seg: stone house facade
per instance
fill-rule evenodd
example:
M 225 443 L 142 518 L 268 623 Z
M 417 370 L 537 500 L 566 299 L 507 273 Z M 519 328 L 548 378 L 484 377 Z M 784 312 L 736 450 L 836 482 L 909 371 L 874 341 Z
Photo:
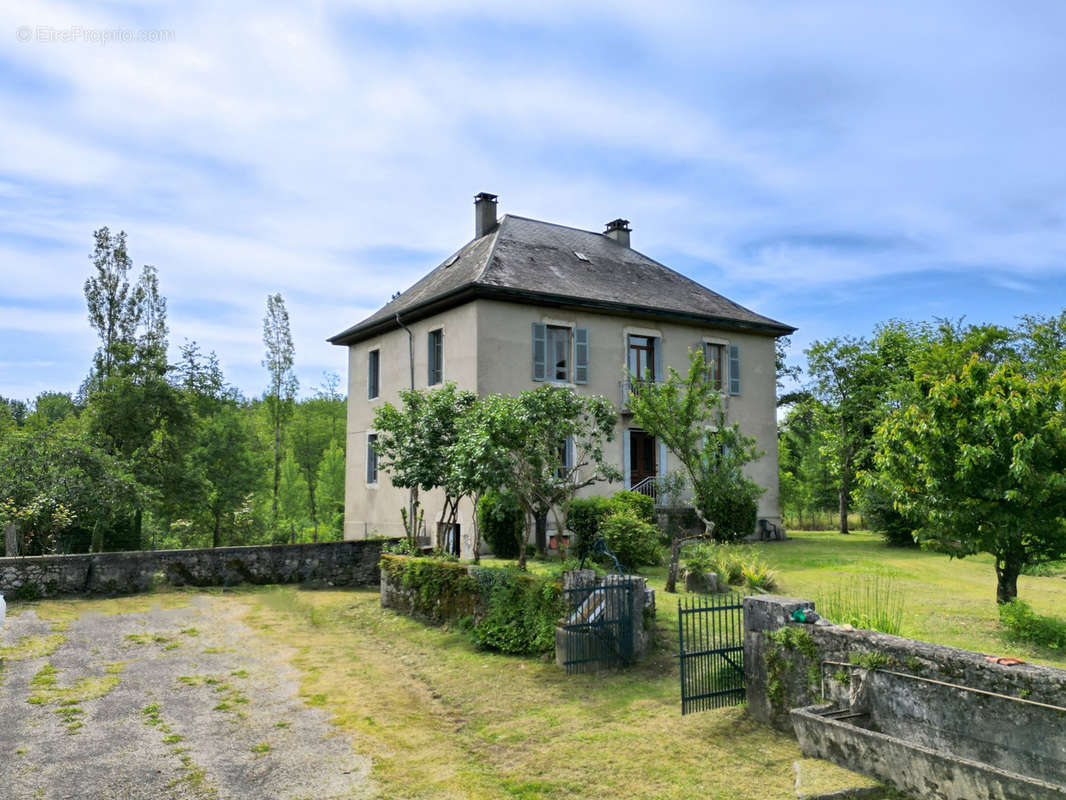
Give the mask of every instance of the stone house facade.
M 615 219 L 602 234 L 511 215 L 497 219 L 496 196 L 482 193 L 475 198 L 475 237 L 428 275 L 366 319 L 331 338 L 329 342 L 349 348 L 349 363 L 345 539 L 402 533 L 400 509 L 407 505 L 408 490 L 393 487 L 372 453 L 374 410 L 385 402 L 398 403 L 398 391 L 411 387 L 425 389 L 451 382 L 480 394 L 521 392 L 550 382 L 611 399 L 620 411 L 613 452 L 624 477 L 621 485 L 589 487 L 585 493 L 607 493 L 640 485 L 679 466 L 662 445 L 635 426 L 625 407 L 627 387 L 625 369 L 660 380 L 669 366 L 685 373 L 691 348 L 702 347 L 725 399 L 729 420 L 755 439 L 765 455 L 746 469 L 750 477 L 767 490 L 760 500 L 759 517 L 780 523 L 777 470 L 775 338 L 794 332 L 792 327 L 750 311 L 630 248 L 629 222 Z M 457 550 L 470 557 L 470 532 L 474 510 L 468 501 L 461 506 Z M 427 527 L 432 532 L 444 501 L 441 491 L 421 494 Z

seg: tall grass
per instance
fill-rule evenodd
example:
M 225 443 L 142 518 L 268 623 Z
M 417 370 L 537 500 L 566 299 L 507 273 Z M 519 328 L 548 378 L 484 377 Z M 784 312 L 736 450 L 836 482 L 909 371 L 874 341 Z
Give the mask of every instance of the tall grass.
M 892 580 L 879 576 L 866 576 L 841 583 L 817 600 L 816 607 L 821 616 L 837 624 L 849 624 L 856 628 L 896 635 L 901 635 L 904 607 L 904 598 L 898 587 Z
M 762 593 L 775 591 L 777 584 L 777 577 L 755 549 L 747 545 L 699 543 L 688 548 L 686 553 L 685 564 L 687 571 L 703 575 L 717 572 L 719 583 L 722 587 L 729 585 L 742 586 L 753 592 Z

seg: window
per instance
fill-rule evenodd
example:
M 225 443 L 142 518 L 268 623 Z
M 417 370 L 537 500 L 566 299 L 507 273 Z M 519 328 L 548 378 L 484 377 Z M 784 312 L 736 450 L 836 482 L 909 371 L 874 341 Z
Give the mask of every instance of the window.
M 532 372 L 534 381 L 573 382 L 577 384 L 587 384 L 589 380 L 589 330 L 585 328 L 574 328 L 533 322 L 532 331 Z
M 443 374 L 443 329 L 438 329 L 429 332 L 428 337 L 427 356 L 428 354 L 428 370 L 427 385 L 431 386 L 442 382 Z
M 380 350 L 371 350 L 368 354 L 368 399 L 373 399 L 378 397 L 379 393 L 379 384 Z
M 568 437 L 560 442 L 557 448 L 557 454 L 559 466 L 556 468 L 555 475 L 557 479 L 562 480 L 567 478 L 574 465 L 574 447 L 572 437 Z
M 713 389 L 720 391 L 723 389 L 724 361 L 724 357 L 725 345 L 716 343 L 704 343 L 704 352 L 706 369 L 707 381 Z
M 629 335 L 628 340 L 628 358 L 627 367 L 632 374 L 634 380 L 640 381 L 647 380 L 655 381 L 657 377 L 656 370 L 656 337 Z
M 565 382 L 569 380 L 570 368 L 570 329 L 565 327 L 546 326 L 548 363 L 547 368 L 548 380 Z
M 368 485 L 376 484 L 378 479 L 378 455 L 376 451 L 376 442 L 378 438 L 378 434 L 370 433 L 367 437 L 366 481 Z

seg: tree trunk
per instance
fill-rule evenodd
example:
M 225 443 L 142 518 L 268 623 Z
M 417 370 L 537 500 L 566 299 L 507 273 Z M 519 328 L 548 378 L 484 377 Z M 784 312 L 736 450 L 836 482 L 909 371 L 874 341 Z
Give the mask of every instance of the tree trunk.
M 997 588 L 997 603 L 1002 605 L 1008 603 L 1017 597 L 1017 581 L 1022 565 L 1020 559 L 1008 557 L 1004 559 L 997 558 L 996 562 Z
M 280 398 L 276 398 L 276 402 L 274 426 L 274 465 L 273 484 L 272 517 L 273 524 L 276 526 L 278 518 L 278 505 L 280 481 L 280 409 L 279 411 Z
M 475 564 L 480 564 L 480 549 L 481 539 L 478 515 L 478 509 L 481 495 L 476 493 L 473 496 L 473 503 L 474 509 L 472 517 L 473 535 L 473 560 Z
M 676 593 L 676 584 L 679 565 L 679 560 L 683 542 L 681 538 L 675 536 L 672 540 L 671 555 L 667 579 L 665 587 L 665 591 L 669 593 Z
M 535 545 L 537 554 L 541 556 L 545 555 L 547 550 L 547 523 L 548 511 L 544 509 L 538 509 L 535 516 Z
M 519 553 L 518 565 L 520 570 L 526 571 L 526 545 L 528 538 L 528 534 L 530 523 L 534 516 L 533 512 L 527 509 L 525 515 L 525 523 L 518 537 Z

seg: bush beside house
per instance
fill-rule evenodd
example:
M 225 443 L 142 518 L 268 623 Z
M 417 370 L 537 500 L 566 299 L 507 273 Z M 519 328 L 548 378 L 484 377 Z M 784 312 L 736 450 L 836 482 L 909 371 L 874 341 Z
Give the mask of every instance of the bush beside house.
M 484 567 L 428 558 L 383 555 L 381 561 L 381 605 L 435 624 L 454 622 L 469 630 L 475 643 L 484 648 L 519 655 L 540 655 L 554 650 L 554 625 L 566 613 L 561 583 L 510 568 Z

